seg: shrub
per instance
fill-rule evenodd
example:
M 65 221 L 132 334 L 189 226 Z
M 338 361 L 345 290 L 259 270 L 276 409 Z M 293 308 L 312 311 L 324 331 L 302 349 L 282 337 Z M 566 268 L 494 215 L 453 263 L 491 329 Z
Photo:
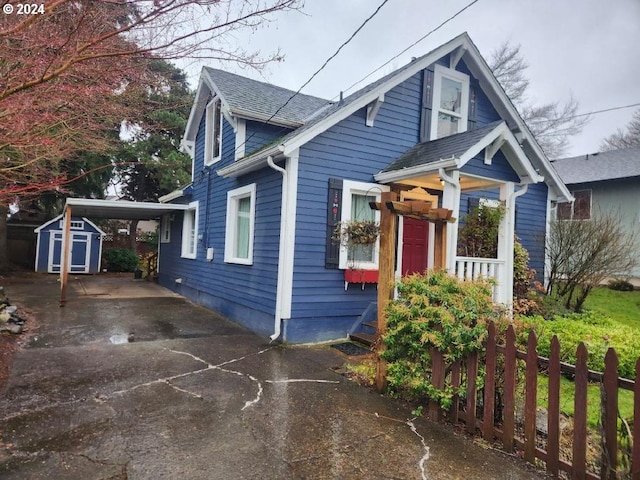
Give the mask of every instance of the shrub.
M 390 391 L 395 394 L 418 400 L 426 397 L 436 401 L 444 408 L 450 408 L 452 398 L 455 393 L 451 385 L 445 385 L 444 390 L 437 389 L 430 383 L 431 365 L 430 351 L 433 347 L 443 354 L 445 362 L 451 363 L 471 352 L 481 350 L 487 333 L 486 324 L 495 317 L 492 301 L 492 290 L 490 282 L 462 282 L 443 271 L 417 274 L 402 279 L 398 286 L 399 297 L 387 306 L 387 331 L 383 339 L 386 349 L 382 356 L 388 363 L 387 381 Z
M 535 331 L 538 338 L 538 352 L 541 356 L 550 357 L 550 343 L 553 336 L 557 334 L 561 347 L 561 361 L 576 365 L 576 349 L 580 342 L 584 342 L 588 352 L 588 367 L 594 371 L 604 372 L 604 357 L 609 347 L 615 348 L 619 361 L 619 376 L 632 379 L 635 377 L 635 364 L 640 352 L 640 339 L 631 327 L 617 323 L 606 317 L 593 312 L 578 314 L 572 313 L 566 317 L 556 317 L 552 320 L 546 320 L 540 316 L 530 317 L 526 324 Z
M 622 291 L 632 291 L 634 290 L 634 286 L 629 282 L 625 280 L 621 279 L 616 279 L 608 282 L 608 288 L 613 290 Z
M 138 257 L 134 251 L 129 249 L 119 249 L 115 248 L 105 250 L 103 253 L 104 260 L 108 271 L 123 272 L 133 272 L 138 267 Z

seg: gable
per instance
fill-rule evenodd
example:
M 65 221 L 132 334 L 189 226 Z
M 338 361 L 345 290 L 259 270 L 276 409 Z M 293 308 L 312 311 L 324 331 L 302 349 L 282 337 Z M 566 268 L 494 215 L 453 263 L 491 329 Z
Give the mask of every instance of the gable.
M 570 199 L 571 195 L 528 129 L 512 103 L 506 95 L 468 35 L 464 33 L 459 36 L 349 96 L 339 103 L 326 107 L 311 120 L 284 137 L 278 144 L 247 157 L 236 164 L 220 170 L 219 174 L 225 176 L 235 176 L 264 167 L 268 156 L 288 156 L 320 134 L 363 108 L 372 111 L 378 108 L 387 93 L 410 78 L 436 64 L 453 66 L 456 70 L 470 73 L 470 81 L 481 93 L 476 96 L 477 107 L 484 106 L 481 110 L 476 112 L 484 122 L 500 119 L 504 120 L 510 131 L 517 136 L 533 166 L 553 190 L 552 199 Z

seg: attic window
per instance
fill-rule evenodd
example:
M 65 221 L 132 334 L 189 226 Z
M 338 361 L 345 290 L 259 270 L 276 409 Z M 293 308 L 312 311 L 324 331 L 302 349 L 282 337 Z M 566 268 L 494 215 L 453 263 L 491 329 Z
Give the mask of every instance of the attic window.
M 205 165 L 210 165 L 220 160 L 221 156 L 222 130 L 222 121 L 221 102 L 219 98 L 215 98 L 206 106 L 205 145 L 205 157 L 204 159 Z
M 431 128 L 431 140 L 463 132 L 467 130 L 470 79 L 466 74 L 435 64 L 434 88 Z

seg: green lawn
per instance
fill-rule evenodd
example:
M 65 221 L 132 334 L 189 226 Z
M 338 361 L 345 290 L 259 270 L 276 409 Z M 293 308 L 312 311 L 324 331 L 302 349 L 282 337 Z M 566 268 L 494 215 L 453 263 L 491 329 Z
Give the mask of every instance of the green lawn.
M 585 303 L 585 309 L 600 313 L 614 321 L 626 326 L 634 328 L 640 328 L 640 291 L 626 292 L 612 290 L 608 288 L 598 288 L 591 292 Z M 588 396 L 587 419 L 589 426 L 596 428 L 600 414 L 600 386 L 593 385 L 588 388 Z M 569 416 L 574 414 L 574 382 L 562 376 L 561 383 L 561 411 Z M 633 393 L 627 390 L 619 389 L 619 410 L 622 417 L 628 420 L 633 419 Z M 548 387 L 547 377 L 540 375 L 538 385 L 538 405 L 547 407 Z
M 585 305 L 586 309 L 601 313 L 622 324 L 634 327 L 640 327 L 640 291 L 625 292 L 612 290 L 608 288 L 599 288 L 592 291 L 586 300 Z
M 596 428 L 598 424 L 600 415 L 600 386 L 595 384 L 588 387 L 587 396 L 587 422 L 590 427 Z M 574 398 L 575 386 L 574 382 L 564 377 L 561 377 L 560 392 L 560 411 L 566 415 L 573 416 L 574 412 Z M 618 405 L 620 416 L 628 421 L 633 420 L 633 392 L 628 390 L 618 389 Z M 538 395 L 537 404 L 541 407 L 547 408 L 548 404 L 548 378 L 544 375 L 538 375 Z

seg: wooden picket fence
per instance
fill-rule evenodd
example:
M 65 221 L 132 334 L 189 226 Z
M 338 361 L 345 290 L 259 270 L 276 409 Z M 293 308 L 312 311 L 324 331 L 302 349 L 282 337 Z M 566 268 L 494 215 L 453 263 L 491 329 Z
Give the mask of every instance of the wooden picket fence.
M 588 352 L 583 342 L 578 346 L 575 366 L 560 361 L 560 344 L 556 336 L 552 339 L 550 359 L 537 355 L 537 337 L 530 331 L 526 352 L 517 350 L 515 332 L 512 326 L 507 329 L 505 345 L 498 345 L 495 325 L 490 323 L 485 353 L 473 353 L 463 360 L 446 365 L 441 353 L 432 350 L 432 384 L 442 389 L 447 378 L 456 392 L 462 384 L 466 391 L 466 398 L 463 404 L 459 395 L 454 397 L 451 410 L 447 414 L 452 423 L 464 422 L 466 430 L 473 435 L 479 433 L 489 443 L 500 442 L 505 451 L 512 453 L 518 448 L 525 460 L 533 464 L 542 461 L 551 475 L 558 477 L 561 471 L 576 479 L 618 479 L 618 388 L 634 391 L 634 422 L 630 422 L 632 438 L 640 438 L 640 383 L 618 377 L 618 360 L 616 352 L 611 348 L 606 352 L 604 373 L 588 370 L 587 363 Z M 597 473 L 589 470 L 587 464 L 587 388 L 590 382 L 601 385 L 601 471 Z M 560 380 L 562 375 L 570 375 L 575 381 L 572 451 L 571 460 L 560 458 Z M 538 385 L 538 375 L 542 370 L 548 377 L 548 415 L 546 439 L 537 432 L 536 424 Z M 640 442 L 633 442 L 631 453 L 631 478 L 640 480 Z M 431 420 L 440 420 L 444 412 L 433 401 L 428 408 Z M 485 369 L 484 389 L 477 388 L 478 371 L 481 365 Z M 524 376 L 524 399 L 518 396 L 517 378 Z M 496 368 L 500 359 L 504 377 L 498 386 Z M 523 421 L 516 423 L 516 409 L 524 407 Z M 501 388 L 501 405 L 496 404 L 496 389 Z M 636 364 L 636 379 L 640 378 L 640 357 Z M 503 412 L 496 422 L 496 411 Z

